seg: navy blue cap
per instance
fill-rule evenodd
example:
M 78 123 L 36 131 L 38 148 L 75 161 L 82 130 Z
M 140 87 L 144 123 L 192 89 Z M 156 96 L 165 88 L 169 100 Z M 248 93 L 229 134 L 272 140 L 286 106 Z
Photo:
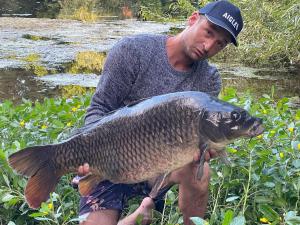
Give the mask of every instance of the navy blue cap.
M 234 45 L 237 46 L 237 37 L 243 27 L 243 20 L 239 8 L 234 5 L 228 1 L 224 0 L 219 0 L 221 1 L 217 1 L 209 3 L 199 10 L 199 13 L 205 15 L 206 18 L 211 22 L 225 29 L 231 34 Z

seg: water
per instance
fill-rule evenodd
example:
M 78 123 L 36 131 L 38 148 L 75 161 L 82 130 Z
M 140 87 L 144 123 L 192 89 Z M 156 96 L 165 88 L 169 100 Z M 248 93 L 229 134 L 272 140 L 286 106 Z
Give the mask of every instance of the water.
M 142 33 L 165 33 L 169 31 L 171 27 L 181 27 L 183 24 L 161 24 L 149 22 L 143 22 L 132 19 L 126 20 L 106 20 L 94 23 L 87 23 L 71 20 L 24 18 L 16 18 L 0 17 L 0 102 L 6 99 L 19 103 L 23 97 L 24 98 L 33 100 L 59 96 L 66 92 L 66 88 L 73 86 L 72 90 L 77 89 L 83 90 L 79 87 L 95 87 L 100 77 L 94 74 L 65 74 L 60 72 L 65 63 L 72 62 L 78 52 L 87 51 L 107 52 L 117 40 L 125 36 Z M 222 76 L 223 83 L 223 87 L 234 87 L 241 93 L 248 89 L 257 96 L 271 92 L 271 87 L 275 86 L 275 95 L 278 97 L 289 96 L 287 97 L 300 96 L 300 76 L 299 71 L 287 69 L 281 70 L 269 68 L 261 69 L 248 68 L 238 65 L 216 64 Z M 35 62 L 49 71 L 57 70 L 54 75 L 47 75 L 43 77 L 38 77 L 25 69 L 33 62 L 29 62 L 27 57 L 34 55 L 39 59 Z M 32 40 L 24 38 L 24 35 L 31 35 L 42 38 L 39 40 Z
M 244 67 L 240 65 L 231 65 L 217 64 L 218 67 L 222 75 L 223 88 L 230 87 L 234 87 L 238 93 L 242 93 L 248 90 L 257 97 L 259 97 L 263 94 L 270 94 L 273 85 L 275 91 L 275 97 L 279 98 L 286 97 L 300 97 L 300 71 L 294 68 L 277 69 L 267 68 L 261 68 L 259 69 Z
M 105 52 L 109 50 L 114 43 L 122 37 L 135 34 L 148 33 L 163 33 L 169 30 L 172 24 L 161 24 L 149 22 L 138 21 L 134 19 L 122 20 L 107 20 L 95 23 L 88 23 L 72 20 L 46 19 L 28 18 L 20 18 L 0 17 L 0 68 L 20 68 L 24 64 L 24 60 L 28 55 L 37 54 L 40 58 L 40 63 L 48 69 L 54 69 L 60 66 L 64 63 L 72 61 L 78 52 L 89 51 Z M 32 40 L 23 38 L 25 34 L 43 38 L 45 40 Z

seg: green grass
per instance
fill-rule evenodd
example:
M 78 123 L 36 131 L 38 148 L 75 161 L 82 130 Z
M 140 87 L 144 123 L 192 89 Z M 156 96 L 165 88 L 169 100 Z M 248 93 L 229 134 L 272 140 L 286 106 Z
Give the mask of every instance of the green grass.
M 272 93 L 263 95 L 260 99 L 254 99 L 249 93 L 238 97 L 234 89 L 226 89 L 220 98 L 243 107 L 264 120 L 265 132 L 260 136 L 251 140 L 239 140 L 226 148 L 232 165 L 226 166 L 215 159 L 211 161 L 212 173 L 210 188 L 210 199 L 205 223 L 226 225 L 233 224 L 261 224 L 260 220 L 267 221 L 271 224 L 285 224 L 292 225 L 300 224 L 299 210 L 300 204 L 300 109 L 289 108 L 289 99 L 285 98 L 275 100 Z M 67 138 L 74 128 L 82 126 L 84 115 L 89 104 L 91 95 L 87 94 L 81 97 L 50 99 L 46 99 L 42 102 L 35 102 L 25 101 L 19 105 L 13 105 L 10 101 L 5 101 L 0 104 L 0 138 L 1 142 L 0 149 L 0 159 L 1 163 L 0 172 L 0 224 L 20 225 L 27 224 L 57 224 L 78 224 L 77 210 L 79 197 L 77 192 L 69 185 L 72 175 L 64 176 L 50 200 L 37 210 L 29 209 L 25 201 L 23 193 L 26 180 L 14 174 L 7 164 L 8 155 L 28 146 L 57 142 Z M 165 208 L 162 214 L 155 212 L 153 224 L 182 224 L 182 216 L 178 208 L 178 193 L 176 185 L 168 193 L 165 202 Z M 139 201 L 135 199 L 131 201 L 125 214 L 135 209 Z M 205 224 L 200 218 L 194 218 L 196 224 Z

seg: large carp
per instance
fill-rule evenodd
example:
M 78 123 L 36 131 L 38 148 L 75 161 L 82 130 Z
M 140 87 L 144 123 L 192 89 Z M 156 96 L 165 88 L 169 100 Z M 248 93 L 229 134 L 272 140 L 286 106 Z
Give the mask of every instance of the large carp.
M 225 145 L 240 137 L 253 137 L 263 132 L 260 119 L 250 116 L 247 111 L 201 92 L 188 91 L 190 92 L 179 92 L 157 96 L 129 105 L 111 113 L 100 119 L 83 127 L 74 135 L 67 140 L 57 144 L 29 147 L 9 156 L 9 164 L 16 172 L 30 178 L 25 190 L 26 199 L 30 207 L 35 208 L 39 207 L 41 203 L 49 198 L 50 192 L 54 191 L 56 185 L 62 175 L 72 172 L 77 172 L 78 166 L 87 162 L 90 166 L 91 175 L 84 181 L 83 195 L 101 180 L 109 180 L 115 183 L 136 183 L 148 180 L 166 174 L 187 164 L 193 160 L 193 156 L 202 149 L 209 149 L 223 150 Z M 162 185 L 163 179 L 159 179 L 155 186 L 159 189 Z

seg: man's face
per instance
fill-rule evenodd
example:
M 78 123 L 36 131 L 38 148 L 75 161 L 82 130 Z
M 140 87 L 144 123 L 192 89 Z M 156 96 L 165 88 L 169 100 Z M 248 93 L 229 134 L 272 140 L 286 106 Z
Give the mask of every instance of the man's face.
M 231 42 L 231 37 L 229 32 L 222 28 L 214 24 L 207 20 L 205 16 L 195 13 L 188 19 L 189 27 L 183 32 L 183 42 L 185 54 L 194 61 L 196 61 L 211 57 L 216 54 L 227 46 L 227 44 Z

